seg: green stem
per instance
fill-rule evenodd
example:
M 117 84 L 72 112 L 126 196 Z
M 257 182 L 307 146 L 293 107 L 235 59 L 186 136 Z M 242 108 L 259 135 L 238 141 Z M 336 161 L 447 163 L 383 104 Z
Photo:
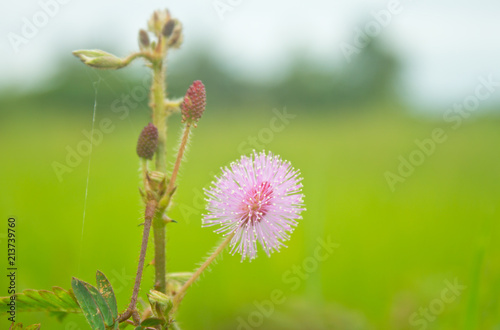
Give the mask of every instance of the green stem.
M 162 212 L 157 212 L 157 213 L 153 221 L 154 245 L 155 255 L 154 261 L 155 267 L 155 282 L 154 284 L 155 290 L 166 293 L 166 227 L 165 223 L 162 218 Z
M 153 110 L 153 123 L 159 131 L 158 146 L 156 154 L 156 170 L 165 174 L 167 165 L 166 158 L 167 123 L 167 113 L 165 110 L 165 103 L 164 101 L 166 97 L 165 69 L 162 61 L 157 61 L 153 66 L 153 72 L 154 70 L 151 92 L 151 98 Z
M 165 69 L 163 60 L 153 61 L 153 79 L 151 89 L 151 105 L 153 109 L 153 124 L 157 127 L 159 135 L 158 138 L 158 145 L 156 153 L 156 171 L 166 173 L 167 163 L 166 159 L 167 123 L 168 114 L 165 110 L 166 87 L 165 76 Z M 155 257 L 154 255 L 155 273 L 155 289 L 166 294 L 166 227 L 162 217 L 163 210 L 158 210 L 153 221 L 154 243 Z
M 124 61 L 120 67 L 124 67 L 131 63 L 131 62 L 137 58 L 142 57 L 150 61 L 151 62 L 155 60 L 154 56 L 152 53 L 146 52 L 137 52 L 131 54 L 122 60 Z
M 188 123 L 185 128 L 185 129 L 172 175 L 167 188 L 166 193 L 160 202 L 158 207 L 158 211 L 153 222 L 155 250 L 155 290 L 166 293 L 166 258 L 165 254 L 166 248 L 165 235 L 166 227 L 166 223 L 163 219 L 163 214 L 169 205 L 174 191 L 176 178 L 187 142 L 189 136 L 190 126 Z
M 199 277 L 202 273 L 217 257 L 227 246 L 235 235 L 235 231 L 234 233 L 229 234 L 226 238 L 221 244 L 214 252 L 202 265 L 191 277 L 179 290 L 176 294 L 173 299 L 173 303 L 172 314 L 175 313 L 185 294 L 187 290 Z

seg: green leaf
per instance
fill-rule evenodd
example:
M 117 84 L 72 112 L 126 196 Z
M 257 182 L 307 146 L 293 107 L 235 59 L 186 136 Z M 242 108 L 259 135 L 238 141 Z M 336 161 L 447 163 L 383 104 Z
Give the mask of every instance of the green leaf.
M 119 328 L 120 330 L 123 329 L 127 328 L 129 324 L 125 322 L 119 324 Z
M 15 295 L 16 307 L 16 312 L 31 312 L 42 311 L 64 313 L 80 313 L 81 310 L 72 293 L 63 289 L 58 287 L 53 287 L 54 291 L 40 290 L 26 290 Z M 8 303 L 11 301 L 11 297 L 0 297 L 0 313 L 3 314 L 8 312 L 9 307 Z
M 25 330 L 38 330 L 42 327 L 41 326 L 40 324 L 33 324 L 35 325 L 31 325 L 25 328 Z
M 105 326 L 103 317 L 101 312 L 92 295 L 86 287 L 91 285 L 76 278 L 72 278 L 72 286 L 74 293 L 81 308 L 88 322 L 93 329 L 105 330 Z
M 23 292 L 27 297 L 33 299 L 31 300 L 37 301 L 40 305 L 45 307 L 46 309 L 50 309 L 55 307 L 56 305 L 50 301 L 45 298 L 49 296 L 45 294 L 45 297 L 42 296 L 42 292 L 45 290 L 40 290 L 40 291 L 28 289 Z
M 113 325 L 114 324 L 114 320 L 110 309 L 108 305 L 100 293 L 98 289 L 87 283 L 85 283 L 85 286 L 92 296 L 103 318 L 105 325 L 109 327 Z
M 38 293 L 45 301 L 49 303 L 53 306 L 57 306 L 62 302 L 53 292 L 45 290 L 42 290 L 38 291 Z
M 164 324 L 164 320 L 157 318 L 149 318 L 145 320 L 141 323 L 142 328 L 143 327 L 151 327 Z
M 52 289 L 55 294 L 60 300 L 69 305 L 70 304 L 78 304 L 76 298 L 71 290 L 67 291 L 59 287 L 55 286 Z
M 118 311 L 116 298 L 111 284 L 105 275 L 101 271 L 97 271 L 96 275 L 96 279 L 97 287 L 100 293 L 105 300 L 109 307 L 110 308 L 113 319 L 116 319 L 118 316 Z

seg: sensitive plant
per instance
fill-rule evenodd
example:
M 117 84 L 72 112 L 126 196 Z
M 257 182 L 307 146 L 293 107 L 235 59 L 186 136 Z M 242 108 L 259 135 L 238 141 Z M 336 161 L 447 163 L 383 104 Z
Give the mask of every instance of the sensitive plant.
M 301 193 L 302 184 L 299 171 L 294 169 L 289 162 L 283 161 L 279 156 L 275 156 L 271 153 L 262 152 L 258 154 L 254 151 L 250 157 L 242 156 L 240 160 L 223 169 L 222 174 L 207 192 L 208 198 L 207 213 L 203 219 L 204 226 L 221 225 L 216 231 L 231 237 L 232 252 L 239 252 L 242 256 L 242 260 L 246 258 L 253 259 L 257 254 L 257 243 L 258 241 L 268 256 L 274 251 L 278 251 L 290 237 L 289 233 L 293 231 L 303 209 L 303 197 Z
M 231 245 L 231 252 L 241 254 L 242 261 L 256 258 L 259 246 L 268 256 L 283 247 L 301 218 L 304 206 L 300 173 L 288 162 L 270 152 L 254 152 L 239 159 L 223 169 L 221 173 L 205 191 L 207 208 L 202 220 L 203 227 L 218 226 L 215 232 L 223 234 L 224 240 L 194 273 L 166 273 L 166 227 L 175 221 L 169 217 L 169 210 L 178 187 L 176 181 L 188 141 L 206 109 L 206 88 L 200 80 L 194 81 L 183 98 L 168 99 L 166 89 L 166 57 L 169 51 L 180 47 L 183 39 L 182 24 L 170 15 L 168 9 L 154 12 L 148 23 L 148 30 L 140 30 L 138 37 L 140 50 L 124 58 L 99 50 L 80 50 L 73 52 L 84 64 L 97 69 L 118 69 L 128 66 L 132 61 L 142 58 L 153 72 L 150 93 L 151 120 L 140 133 L 136 147 L 142 175 L 140 193 L 144 206 L 143 233 L 136 276 L 130 300 L 126 309 L 120 312 L 112 286 L 104 274 L 97 270 L 95 286 L 73 277 L 70 291 L 55 286 L 52 291 L 42 290 L 26 290 L 15 295 L 17 312 L 45 310 L 61 318 L 70 313 L 83 313 L 92 329 L 121 329 L 130 324 L 137 329 L 179 329 L 176 314 L 187 290 L 227 246 Z M 179 113 L 184 127 L 172 170 L 167 166 L 167 124 L 171 116 Z M 145 307 L 138 302 L 150 232 L 153 236 L 154 262 L 154 282 L 147 296 L 149 306 Z M 23 325 L 12 323 L 11 329 L 22 329 Z M 3 309 L 11 297 L 2 297 Z M 29 327 L 36 329 L 39 325 Z

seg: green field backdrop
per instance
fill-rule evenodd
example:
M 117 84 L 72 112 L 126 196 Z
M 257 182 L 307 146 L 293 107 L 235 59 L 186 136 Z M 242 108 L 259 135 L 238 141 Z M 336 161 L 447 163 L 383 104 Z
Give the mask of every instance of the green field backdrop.
M 241 144 L 250 137 L 261 137 L 258 146 L 282 156 L 302 171 L 307 211 L 285 249 L 269 258 L 261 251 L 256 261 L 241 263 L 239 256 L 226 253 L 189 291 L 181 307 L 177 322 L 185 329 L 441 329 L 500 329 L 500 268 L 499 217 L 500 193 L 499 118 L 474 115 L 455 130 L 443 121 L 417 119 L 396 106 L 377 105 L 362 112 L 349 108 L 337 115 L 328 107 L 313 108 L 291 104 L 252 105 L 248 102 L 221 109 L 209 106 L 193 135 L 180 177 L 178 190 L 168 215 L 179 222 L 168 226 L 167 267 L 170 272 L 192 271 L 220 240 L 220 236 L 201 226 L 203 208 L 202 189 L 208 186 L 221 167 L 240 157 Z M 35 105 L 35 109 L 13 108 L 5 112 L 0 125 L 1 156 L 0 169 L 1 195 L 0 214 L 16 216 L 17 222 L 18 289 L 50 289 L 53 285 L 70 289 L 72 276 L 94 283 L 96 269 L 110 277 L 117 294 L 119 309 L 126 308 L 132 290 L 141 236 L 142 208 L 139 196 L 139 162 L 135 152 L 136 137 L 149 120 L 144 106 L 123 119 L 106 104 L 96 106 L 96 128 L 105 117 L 113 123 L 114 131 L 103 135 L 102 142 L 93 148 L 88 176 L 89 156 L 83 156 L 81 162 L 59 180 L 53 168 L 54 162 L 64 163 L 68 147 L 75 148 L 85 137 L 81 130 L 90 130 L 94 97 L 91 87 L 77 111 L 50 103 Z M 448 138 L 392 191 L 384 175 L 387 170 L 397 174 L 400 156 L 407 158 L 417 147 L 414 141 L 428 139 L 435 128 L 443 128 Z M 42 329 L 88 329 L 83 315 L 71 315 L 60 322 L 45 313 L 19 313 L 17 319 L 25 324 L 42 322 Z M 269 138 L 270 120 L 285 107 L 295 117 Z M 338 244 L 325 261 L 312 262 L 319 240 L 330 240 Z M 172 116 L 169 129 L 170 161 L 179 140 L 180 117 Z M 148 266 L 140 294 L 143 299 L 153 282 L 153 266 Z M 277 289 L 283 296 L 279 303 L 268 304 Z M 84 228 L 83 217 L 87 177 L 89 181 Z M 2 246 L 6 245 L 5 220 L 0 231 Z M 460 288 L 454 295 L 446 289 L 457 282 Z M 300 276 L 292 273 L 297 267 L 309 270 Z M 429 319 L 417 313 L 430 308 Z M 8 325 L 4 314 L 0 320 L 3 330 Z

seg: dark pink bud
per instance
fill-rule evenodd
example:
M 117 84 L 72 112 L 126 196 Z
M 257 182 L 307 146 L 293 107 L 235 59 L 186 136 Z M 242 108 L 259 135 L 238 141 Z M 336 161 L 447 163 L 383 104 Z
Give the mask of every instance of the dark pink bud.
M 149 35 L 148 34 L 145 30 L 141 29 L 139 32 L 139 44 L 141 49 L 149 47 L 150 43 Z
M 196 123 L 201 117 L 205 109 L 206 105 L 206 94 L 205 87 L 201 81 L 197 80 L 190 86 L 184 98 L 182 105 L 182 122 L 192 123 L 196 124 Z
M 136 150 L 139 157 L 151 160 L 152 159 L 157 148 L 158 140 L 158 131 L 156 127 L 150 122 L 142 131 L 139 137 Z
M 163 36 L 167 38 L 171 36 L 173 31 L 175 27 L 175 22 L 174 20 L 170 20 L 163 26 L 162 31 Z

